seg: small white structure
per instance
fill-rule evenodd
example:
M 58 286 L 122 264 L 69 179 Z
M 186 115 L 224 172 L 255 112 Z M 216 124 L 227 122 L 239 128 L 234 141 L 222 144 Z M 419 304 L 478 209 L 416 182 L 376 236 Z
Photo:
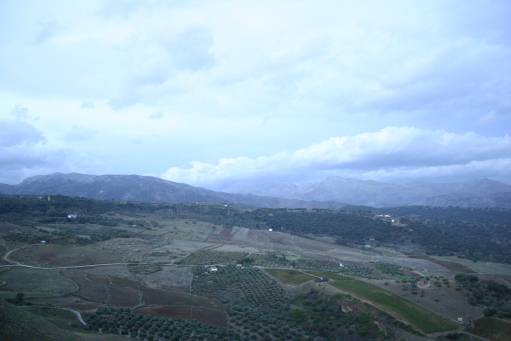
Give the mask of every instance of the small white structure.
M 344 266 L 344 264 L 343 263 L 339 263 L 339 267 L 343 268 Z
M 69 219 L 75 219 L 79 216 L 76 214 L 68 214 L 67 217 Z
M 47 244 L 47 241 L 45 240 L 41 240 L 40 243 L 43 244 Z
M 224 204 L 224 208 L 225 206 L 226 208 L 230 206 L 228 204 Z
M 271 232 L 274 230 L 271 228 L 269 228 L 268 231 Z
M 457 321 L 458 324 L 463 324 L 464 322 L 464 321 L 463 317 L 458 317 L 456 321 Z
M 365 244 L 364 247 L 367 248 L 371 248 L 371 245 L 369 244 Z
M 215 266 L 210 266 L 208 270 L 210 273 L 214 273 L 218 271 L 218 268 Z

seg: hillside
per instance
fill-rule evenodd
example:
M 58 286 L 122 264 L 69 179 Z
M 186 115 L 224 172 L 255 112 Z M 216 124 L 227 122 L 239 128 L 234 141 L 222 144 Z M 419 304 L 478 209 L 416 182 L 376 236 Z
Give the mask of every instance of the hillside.
M 134 175 L 92 175 L 72 173 L 68 174 L 56 173 L 54 174 L 37 176 L 28 178 L 17 185 L 0 185 L 0 193 L 14 195 L 60 195 L 80 197 L 101 200 L 110 200 L 157 203 L 196 203 L 233 204 L 260 207 L 313 207 L 328 208 L 341 206 L 339 204 L 331 203 L 308 202 L 303 200 L 275 198 L 244 194 L 229 194 L 169 181 L 154 177 Z
M 0 339 L 3 340 L 15 341 L 30 340 L 52 341 L 69 340 L 84 340 L 70 332 L 62 330 L 42 317 L 23 311 L 22 309 L 13 305 L 0 300 Z

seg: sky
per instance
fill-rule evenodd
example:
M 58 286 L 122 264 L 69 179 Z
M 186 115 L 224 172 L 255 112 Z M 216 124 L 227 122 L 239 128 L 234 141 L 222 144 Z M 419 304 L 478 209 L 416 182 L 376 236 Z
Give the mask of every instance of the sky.
M 0 2 L 0 182 L 15 184 L 28 176 L 58 172 L 153 175 L 174 181 L 215 188 L 230 181 L 262 179 L 309 181 L 333 175 L 385 181 L 432 179 L 492 178 L 511 182 L 511 1 L 339 1 L 266 0 L 248 1 L 123 1 L 45 1 L 5 0 Z

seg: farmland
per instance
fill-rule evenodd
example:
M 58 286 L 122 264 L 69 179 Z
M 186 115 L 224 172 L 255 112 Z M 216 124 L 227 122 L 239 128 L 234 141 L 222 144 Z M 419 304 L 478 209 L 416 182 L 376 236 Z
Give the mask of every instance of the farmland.
M 296 285 L 301 284 L 313 279 L 314 277 L 309 275 L 305 273 L 294 270 L 276 269 L 267 269 L 266 271 L 271 275 L 281 282 L 287 284 Z
M 324 276 L 330 279 L 335 287 L 352 294 L 359 298 L 377 306 L 401 319 L 422 331 L 422 332 L 429 333 L 455 329 L 455 324 L 424 309 L 418 307 L 408 301 L 363 281 L 348 277 L 319 272 L 315 275 Z
M 3 253 L 0 269 L 0 297 L 10 308 L 20 310 L 23 315 L 58 324 L 68 339 L 99 336 L 104 339 L 226 339 L 279 340 L 283 339 L 310 340 L 316 338 L 349 340 L 411 338 L 418 333 L 428 337 L 437 332 L 450 330 L 483 335 L 485 323 L 499 324 L 507 315 L 509 273 L 507 264 L 491 263 L 489 267 L 458 257 L 420 254 L 420 248 L 407 253 L 398 248 L 341 243 L 330 235 L 297 233 L 262 229 L 260 220 L 269 219 L 277 230 L 279 225 L 291 229 L 285 218 L 295 213 L 267 210 L 257 212 L 231 209 L 224 217 L 222 207 L 181 206 L 177 209 L 156 205 L 91 202 L 85 205 L 89 210 L 73 209 L 73 205 L 83 205 L 82 199 L 56 198 L 52 210 L 44 207 L 47 203 L 35 202 L 43 207 L 27 212 L 31 202 L 13 212 L 0 207 L 0 218 L 5 220 L 0 236 L 0 249 Z M 64 218 L 68 211 L 81 212 L 82 217 L 72 220 Z M 372 221 L 359 214 L 353 221 L 368 224 Z M 321 219 L 334 219 L 336 214 L 320 212 Z M 463 325 L 454 323 L 460 315 L 468 322 Z M 484 314 L 493 320 L 477 320 Z M 469 321 L 478 321 L 473 329 Z M 343 213 L 342 219 L 351 219 Z M 236 224 L 228 223 L 235 218 Z

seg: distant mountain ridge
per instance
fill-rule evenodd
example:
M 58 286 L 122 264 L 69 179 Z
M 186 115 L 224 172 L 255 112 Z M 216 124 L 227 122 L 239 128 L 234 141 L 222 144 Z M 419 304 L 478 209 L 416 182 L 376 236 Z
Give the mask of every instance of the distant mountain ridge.
M 60 195 L 89 198 L 93 199 L 161 203 L 188 203 L 235 204 L 259 207 L 295 207 L 318 208 L 330 208 L 343 206 L 337 203 L 309 202 L 293 199 L 285 199 L 259 196 L 248 194 L 237 194 L 218 192 L 181 183 L 169 181 L 154 177 L 135 175 L 94 175 L 74 173 L 55 173 L 55 174 L 35 176 L 26 179 L 17 185 L 10 185 L 0 184 L 0 194 L 15 195 Z
M 217 191 L 165 180 L 155 177 L 135 175 L 95 175 L 72 173 L 55 173 L 55 174 L 35 176 L 26 179 L 17 185 L 0 184 L 0 194 L 15 195 L 62 195 L 107 200 L 164 203 L 188 203 L 233 204 L 256 207 L 270 207 L 337 208 L 347 205 L 354 205 L 378 207 L 389 207 L 419 205 L 429 206 L 490 207 L 511 208 L 511 186 L 494 180 L 483 179 L 466 182 L 436 183 L 420 182 L 405 184 L 397 184 L 368 180 L 362 180 L 338 177 L 329 177 L 317 182 L 303 183 L 233 182 Z
M 291 199 L 302 200 L 327 201 L 340 202 L 352 205 L 360 205 L 378 207 L 407 206 L 412 205 L 439 206 L 482 207 L 498 207 L 511 208 L 511 186 L 494 180 L 482 179 L 465 182 L 437 183 L 419 182 L 404 184 L 388 183 L 370 180 L 362 180 L 339 177 L 329 177 L 320 181 L 300 184 L 286 183 L 237 182 L 221 188 L 222 190 L 232 193 L 251 193 L 257 195 L 266 195 Z

